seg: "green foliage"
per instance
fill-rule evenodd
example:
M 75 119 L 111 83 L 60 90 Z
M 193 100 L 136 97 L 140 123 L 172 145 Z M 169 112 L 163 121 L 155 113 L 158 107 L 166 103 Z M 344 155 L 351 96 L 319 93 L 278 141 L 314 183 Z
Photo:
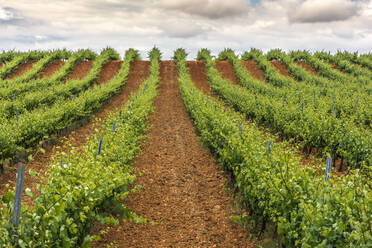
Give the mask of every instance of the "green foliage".
M 327 152 L 342 158 L 354 167 L 360 167 L 364 163 L 371 164 L 371 143 L 372 137 L 371 130 L 362 126 L 370 126 L 372 112 L 367 101 L 360 102 L 358 106 L 349 104 L 351 100 L 345 96 L 341 97 L 335 97 L 335 104 L 332 104 L 332 93 L 324 87 L 322 92 L 316 98 L 314 103 L 314 93 L 316 89 L 306 85 L 300 86 L 298 82 L 293 82 L 284 87 L 276 87 L 254 79 L 247 72 L 233 53 L 224 52 L 221 56 L 229 59 L 233 66 L 239 81 L 245 88 L 238 87 L 221 78 L 208 54 L 201 51 L 198 56 L 207 64 L 207 75 L 213 89 L 225 99 L 230 104 L 243 113 L 260 123 L 266 124 L 286 137 L 294 138 L 302 143 L 305 147 L 316 148 L 323 154 Z M 249 53 L 245 53 L 245 59 L 253 59 L 264 68 L 268 68 L 269 64 L 258 50 L 253 50 Z M 269 53 L 271 57 L 279 58 L 278 51 Z M 266 77 L 270 81 L 275 79 L 276 72 Z M 302 104 L 304 104 L 304 110 L 302 113 Z M 361 127 L 355 127 L 356 122 Z
M 367 77 L 363 80 L 367 80 L 371 81 L 372 79 L 372 72 L 365 68 L 356 66 L 347 60 L 343 58 L 342 54 L 338 53 L 337 55 L 333 56 L 329 53 L 325 52 L 316 52 L 314 55 L 315 57 L 328 63 L 334 64 L 339 69 L 352 75 L 357 78 L 363 77 Z
M 369 57 L 371 56 L 368 54 L 362 54 L 358 55 L 358 52 L 351 53 L 346 51 L 338 51 L 336 55 L 338 57 L 342 60 L 345 60 L 350 62 L 361 66 L 364 68 L 371 70 L 372 68 L 372 61 Z
M 138 51 L 134 49 L 130 48 L 128 49 L 126 54 L 131 53 L 135 54 L 134 55 L 134 58 L 133 59 L 137 61 L 137 60 L 141 60 L 141 57 Z M 125 56 L 126 58 L 126 55 Z
M 160 60 L 161 56 L 161 51 L 156 47 L 154 47 L 149 53 L 149 57 L 151 61 L 154 60 Z
M 120 56 L 113 48 L 107 47 L 101 51 L 101 55 L 103 55 L 107 56 L 112 60 L 120 60 Z
M 105 119 L 102 130 L 95 133 L 86 146 L 79 153 L 76 148 L 71 151 L 62 169 L 60 158 L 56 157 L 51 166 L 51 172 L 48 182 L 41 190 L 40 196 L 34 200 L 34 207 L 29 209 L 23 208 L 20 228 L 15 230 L 10 223 L 11 219 L 10 211 L 12 206 L 12 191 L 3 197 L 0 222 L 0 247 L 18 244 L 22 244 L 23 247 L 75 247 L 79 246 L 88 247 L 89 243 L 93 238 L 88 235 L 90 228 L 96 219 L 103 221 L 100 211 L 113 208 L 114 212 L 138 222 L 145 222 L 146 220 L 128 211 L 117 202 L 127 195 L 128 188 L 135 178 L 132 172 L 131 162 L 138 152 L 147 127 L 146 121 L 149 114 L 153 109 L 152 104 L 157 93 L 156 89 L 159 81 L 159 63 L 160 55 L 155 50 L 150 69 L 150 77 L 141 84 L 139 90 L 131 96 L 127 104 L 114 113 L 112 113 Z M 126 54 L 123 66 L 124 70 L 112 82 L 118 81 L 125 82 L 130 63 L 139 54 L 135 51 L 130 49 Z M 96 157 L 98 139 L 103 139 L 102 153 Z M 112 128 L 114 121 L 116 125 L 116 131 L 112 133 Z M 18 231 L 18 235 L 12 235 L 13 231 Z M 114 220 L 105 218 L 105 222 Z M 119 111 L 123 112 L 119 116 Z M 103 91 L 103 87 L 99 90 Z
M 10 51 L 6 51 L 8 52 L 2 51 L 4 52 L 0 54 L 0 63 L 5 63 L 10 61 L 15 58 L 15 57 L 20 55 L 20 52 L 17 52 L 12 50 Z
M 363 75 L 357 77 L 343 73 L 339 71 L 333 69 L 331 65 L 324 62 L 315 56 L 312 56 L 309 52 L 305 51 L 294 51 L 288 54 L 296 61 L 304 61 L 316 70 L 318 74 L 331 80 L 340 83 L 338 84 L 343 84 L 351 86 L 355 90 L 362 88 L 368 92 L 368 94 L 372 94 L 372 84 L 371 79 Z
M 32 68 L 22 75 L 17 77 L 14 79 L 10 80 L 6 80 L 6 81 L 1 83 L 1 85 L 7 85 L 9 81 L 13 84 L 18 84 L 29 81 L 33 79 L 36 80 L 36 79 L 40 73 L 44 70 L 44 68 L 52 62 L 57 60 L 66 59 L 71 56 L 71 53 L 65 50 L 58 50 L 56 51 L 51 53 L 40 60 L 35 64 Z
M 13 56 L 15 57 L 10 61 L 5 63 L 5 65 L 0 68 L 0 80 L 2 80 L 6 79 L 8 75 L 14 71 L 21 63 L 39 60 L 49 55 L 50 55 L 51 51 L 41 52 L 43 51 L 29 51 L 31 52 L 21 53 L 17 56 Z M 0 86 L 2 83 L 2 81 L 0 81 Z
M 267 141 L 264 134 L 254 125 L 243 125 L 240 132 L 238 126 L 246 118 L 234 112 L 200 92 L 192 83 L 188 73 L 185 59 L 178 59 L 177 63 L 179 75 L 179 82 L 180 92 L 186 107 L 206 145 L 218 156 L 218 160 L 225 169 L 233 173 L 238 187 L 246 206 L 257 219 L 264 218 L 274 224 L 277 228 L 278 233 L 283 235 L 282 243 L 287 247 L 368 247 L 372 245 L 371 221 L 372 207 L 372 193 L 367 185 L 368 179 L 360 174 L 358 169 L 341 178 L 333 178 L 327 183 L 318 175 L 318 171 L 310 166 L 302 166 L 294 154 L 278 144 L 274 144 L 271 155 L 267 155 Z M 199 53 L 199 58 L 205 60 L 208 68 L 211 63 L 208 50 L 204 50 Z M 224 86 L 219 84 L 215 88 Z M 213 75 L 207 75 L 211 79 Z
M 10 80 L 2 81 L 0 84 L 0 99 L 7 99 L 12 100 L 14 96 L 19 97 L 23 96 L 24 94 L 28 93 L 42 89 L 59 84 L 64 80 L 65 80 L 69 73 L 72 71 L 76 64 L 83 60 L 87 59 L 91 60 L 96 58 L 96 54 L 88 50 L 79 50 L 79 51 L 71 55 L 68 61 L 58 71 L 48 78 L 40 79 L 36 81 L 32 80 L 27 82 L 25 82 L 18 84 L 14 84 L 14 81 Z
M 351 61 L 371 70 L 372 70 L 372 60 L 371 56 L 368 55 L 368 54 L 364 54 L 352 59 Z
M 186 59 L 187 55 L 186 51 L 184 50 L 186 49 L 180 48 L 178 49 L 174 52 L 174 54 L 173 59 L 176 60 L 181 60 Z
M 290 56 L 287 55 L 279 50 L 272 50 L 265 56 L 270 60 L 276 59 L 281 61 L 287 67 L 289 72 L 293 77 L 302 82 L 294 82 L 285 90 L 289 91 L 292 90 L 298 92 L 297 95 L 301 94 L 299 98 L 305 98 L 309 99 L 313 98 L 314 92 L 317 92 L 320 85 L 321 89 L 320 94 L 316 97 L 317 105 L 323 104 L 323 106 L 317 109 L 329 109 L 328 113 L 335 112 L 337 116 L 343 116 L 348 119 L 352 119 L 357 124 L 369 128 L 371 127 L 372 111 L 372 107 L 369 100 L 370 96 L 367 89 L 360 85 L 352 86 L 349 84 L 341 84 L 319 76 L 313 75 L 294 63 Z M 335 97 L 335 102 L 331 104 L 332 93 Z M 359 102 L 358 106 L 356 106 L 356 101 L 357 97 Z
M 14 100 L 0 100 L 0 117 L 9 118 L 15 116 L 17 112 L 21 114 L 39 107 L 43 104 L 49 106 L 53 104 L 58 101 L 61 101 L 79 94 L 85 90 L 86 90 L 96 82 L 98 78 L 103 66 L 111 59 L 115 59 L 118 55 L 116 53 L 112 54 L 112 50 L 104 50 L 99 57 L 95 60 L 92 68 L 84 79 L 80 80 L 72 80 L 67 83 L 48 87 L 48 88 L 43 87 L 36 91 L 30 92 L 21 97 L 18 97 Z
M 58 99 L 50 108 L 42 109 L 37 109 L 29 112 L 25 112 L 20 116 L 18 121 L 14 118 L 2 123 L 0 129 L 0 158 L 12 158 L 18 151 L 22 151 L 26 148 L 31 147 L 45 137 L 54 134 L 69 126 L 76 121 L 89 116 L 102 106 L 110 97 L 117 93 L 126 81 L 129 72 L 130 64 L 137 53 L 132 50 L 126 53 L 126 58 L 118 74 L 111 80 L 103 85 L 95 86 L 90 90 L 84 91 L 78 96 L 67 101 L 63 98 Z M 98 66 L 91 69 L 91 72 L 87 78 L 96 79 L 100 70 Z

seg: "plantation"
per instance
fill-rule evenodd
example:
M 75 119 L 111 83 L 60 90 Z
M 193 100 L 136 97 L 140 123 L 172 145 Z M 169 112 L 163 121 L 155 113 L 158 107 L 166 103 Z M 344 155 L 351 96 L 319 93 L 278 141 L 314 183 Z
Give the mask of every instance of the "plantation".
M 128 49 L 123 58 L 112 48 L 103 49 L 99 54 L 89 50 L 69 51 L 65 50 L 20 52 L 11 51 L 0 53 L 0 247 L 372 247 L 372 56 L 341 52 L 333 55 L 325 52 L 292 51 L 287 53 L 275 48 L 266 53 L 254 48 L 239 55 L 228 48 L 213 56 L 208 49 L 200 49 L 195 61 L 189 61 L 185 49 L 175 50 L 172 60 L 162 60 L 161 51 L 155 47 L 141 60 L 138 50 Z M 26 168 L 23 183 L 22 168 L 23 163 Z M 18 217 L 17 202 L 22 202 Z

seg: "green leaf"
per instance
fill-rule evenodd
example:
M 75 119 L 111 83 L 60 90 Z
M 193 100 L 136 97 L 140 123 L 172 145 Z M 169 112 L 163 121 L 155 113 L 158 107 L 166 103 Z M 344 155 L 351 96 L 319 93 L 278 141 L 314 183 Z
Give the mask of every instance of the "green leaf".
M 31 198 L 34 199 L 34 195 L 30 188 L 26 188 L 25 190 L 25 194 Z

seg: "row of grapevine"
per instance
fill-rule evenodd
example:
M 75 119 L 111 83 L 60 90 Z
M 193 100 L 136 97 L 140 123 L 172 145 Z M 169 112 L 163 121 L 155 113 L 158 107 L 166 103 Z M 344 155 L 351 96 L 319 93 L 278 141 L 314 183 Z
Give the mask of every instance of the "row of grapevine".
M 31 80 L 36 80 L 40 73 L 44 70 L 46 66 L 50 64 L 51 62 L 64 59 L 68 59 L 71 55 L 71 52 L 64 50 L 59 50 L 52 52 L 48 55 L 44 56 L 44 57 L 34 64 L 32 68 L 22 75 L 17 77 L 13 79 L 8 79 L 0 82 L 0 85 L 5 85 L 9 84 L 16 85 L 22 83 L 27 82 Z
M 362 54 L 358 56 L 358 53 L 350 53 L 346 51 L 342 52 L 338 52 L 336 55 L 344 59 L 356 64 L 364 67 L 370 70 L 372 70 L 372 59 L 367 56 L 369 55 L 365 54 Z
M 354 65 L 350 62 L 348 60 L 344 59 L 340 56 L 335 55 L 335 56 L 331 55 L 330 53 L 324 52 L 316 52 L 314 55 L 315 57 L 324 61 L 328 63 L 334 64 L 336 67 L 344 72 L 350 73 L 352 75 L 356 77 L 364 76 L 372 80 L 372 72 L 365 68 Z
M 266 60 L 277 60 L 283 63 L 287 68 L 290 75 L 295 79 L 303 82 L 299 82 L 296 84 L 302 84 L 302 87 L 310 88 L 318 86 L 320 88 L 324 95 L 328 95 L 332 93 L 336 90 L 338 95 L 347 96 L 355 96 L 358 94 L 366 94 L 366 87 L 359 84 L 351 84 L 353 83 L 346 84 L 340 83 L 318 75 L 314 75 L 309 72 L 299 65 L 297 65 L 292 57 L 286 54 L 279 49 L 275 49 L 270 51 L 266 55 Z M 263 57 L 262 53 L 259 54 Z
M 49 55 L 50 52 L 33 51 L 29 51 L 31 52 L 21 53 L 15 57 L 10 61 L 5 63 L 0 69 L 0 86 L 1 84 L 2 80 L 6 79 L 10 74 L 11 73 L 16 70 L 19 65 L 25 62 L 36 61 L 37 61 Z
M 267 140 L 255 125 L 241 125 L 245 117 L 225 108 L 226 107 L 200 92 L 192 83 L 186 67 L 186 52 L 182 49 L 178 49 L 174 56 L 177 61 L 181 96 L 204 142 L 218 157 L 219 161 L 225 169 L 233 173 L 239 191 L 246 206 L 254 216 L 261 217 L 275 225 L 278 233 L 282 235 L 282 243 L 288 247 L 292 246 L 311 247 L 353 247 L 370 246 L 372 238 L 371 227 L 372 196 L 369 190 L 370 183 L 356 170 L 344 177 L 337 179 L 337 185 L 333 186 L 336 182 L 332 179 L 326 183 L 313 167 L 301 165 L 298 159 L 289 151 L 282 147 L 274 145 L 270 154 L 267 150 Z M 216 76 L 208 75 L 211 80 L 218 77 L 216 70 Z
M 366 85 L 370 85 L 371 79 L 367 77 L 363 76 L 356 77 L 341 72 L 333 69 L 332 66 L 322 61 L 308 52 L 306 51 L 293 51 L 288 54 L 296 61 L 304 61 L 307 63 L 317 71 L 319 75 L 323 76 L 337 82 L 345 84 L 356 84 L 361 86 Z M 369 93 L 371 93 L 371 87 L 368 87 Z
M 326 112 L 313 108 L 302 109 L 301 105 L 284 102 L 267 94 L 261 94 L 253 90 L 248 87 L 244 88 L 236 86 L 227 80 L 223 80 L 216 69 L 211 57 L 209 51 L 204 49 L 198 53 L 198 59 L 205 62 L 207 69 L 207 75 L 212 88 L 230 104 L 249 117 L 260 123 L 266 124 L 286 137 L 298 139 L 306 147 L 321 149 L 321 152 L 328 152 L 342 158 L 353 167 L 361 167 L 364 163 L 371 164 L 371 148 L 372 136 L 370 130 L 361 129 L 356 128 L 353 122 L 345 118 L 339 118 L 330 117 Z M 240 80 L 249 84 L 249 78 L 242 78 L 240 74 Z
M 98 109 L 112 96 L 118 92 L 125 82 L 129 73 L 130 63 L 134 60 L 139 58 L 138 52 L 130 50 L 126 54 L 125 60 L 117 75 L 110 81 L 102 85 L 92 87 L 91 90 L 87 90 L 83 92 L 78 96 L 67 101 L 63 97 L 59 97 L 51 107 L 45 109 L 41 108 L 28 112 L 24 113 L 17 118 L 13 118 L 3 122 L 0 128 L 0 159 L 12 158 L 17 154 L 25 154 L 25 149 L 31 147 L 45 137 L 58 132 L 68 127 L 73 123 L 81 119 L 88 117 Z M 99 73 L 98 67 L 95 74 Z
M 369 95 L 362 91 L 355 92 L 349 86 L 337 85 L 332 81 L 312 75 L 299 66 L 294 64 L 293 60 L 288 56 L 278 50 L 271 50 L 265 58 L 259 50 L 251 50 L 251 52 L 244 54 L 244 59 L 247 60 L 251 59 L 255 61 L 260 69 L 262 70 L 267 81 L 272 84 L 260 87 L 270 88 L 270 95 L 277 97 L 279 101 L 285 98 L 285 101 L 293 104 L 297 103 L 299 105 L 304 104 L 306 108 L 316 108 L 317 112 L 322 111 L 338 118 L 342 117 L 352 120 L 358 125 L 368 127 L 371 125 L 372 110 L 369 106 Z M 302 82 L 298 82 L 290 78 L 287 78 L 279 74 L 270 64 L 268 60 L 277 59 L 285 64 L 293 76 Z M 234 57 L 233 51 L 226 51 L 221 53 L 221 57 Z M 286 82 L 286 86 L 276 87 L 275 82 Z
M 23 114 L 43 105 L 49 106 L 55 103 L 56 101 L 66 99 L 79 94 L 90 87 L 97 80 L 103 66 L 111 59 L 118 59 L 119 55 L 111 49 L 102 51 L 101 55 L 95 60 L 92 68 L 84 79 L 80 80 L 73 80 L 66 83 L 62 83 L 47 87 L 39 82 L 38 86 L 43 85 L 44 87 L 34 88 L 32 92 L 28 90 L 23 96 L 16 96 L 12 99 L 8 99 L 0 100 L 0 118 L 4 118 L 8 119 L 16 115 Z
M 13 51 L 9 51 L 5 52 L 4 50 L 4 52 L 0 54 L 0 64 L 6 63 L 12 60 L 21 53 L 19 52 Z
M 12 207 L 13 194 L 9 192 L 3 199 L 3 206 L 0 222 L 0 246 L 2 247 L 10 244 L 22 247 L 75 247 L 79 246 L 86 247 L 92 239 L 89 235 L 89 231 L 92 225 L 100 216 L 100 211 L 109 210 L 113 205 L 116 210 L 125 214 L 125 209 L 118 201 L 127 195 L 128 188 L 136 177 L 132 174 L 131 161 L 140 149 L 140 143 L 144 138 L 143 134 L 147 128 L 146 120 L 149 114 L 153 109 L 152 104 L 157 94 L 157 89 L 159 78 L 159 69 L 160 51 L 155 48 L 150 54 L 151 65 L 150 70 L 150 76 L 141 84 L 137 93 L 133 94 L 127 104 L 108 116 L 103 125 L 102 131 L 97 131 L 80 153 L 75 148 L 70 152 L 70 156 L 62 164 L 58 157 L 51 165 L 51 172 L 48 182 L 41 190 L 40 196 L 34 199 L 34 206 L 29 209 L 23 209 L 19 228 L 14 228 L 11 223 L 11 217 L 9 213 Z M 127 52 L 124 67 L 128 69 L 131 59 L 138 52 L 131 50 Z M 122 72 L 116 81 L 125 81 L 126 75 Z M 98 143 L 102 144 L 100 153 L 97 152 Z
M 23 96 L 26 92 L 36 91 L 41 89 L 59 84 L 66 79 L 69 74 L 73 69 L 78 62 L 88 59 L 92 60 L 96 58 L 96 54 L 89 50 L 80 50 L 72 55 L 66 63 L 55 73 L 51 77 L 22 83 L 23 84 L 18 84 L 14 85 L 11 80 L 6 82 L 8 83 L 2 82 L 0 85 L 0 99 L 12 99 L 15 97 L 19 97 Z M 117 58 L 116 57 L 115 53 L 111 53 Z

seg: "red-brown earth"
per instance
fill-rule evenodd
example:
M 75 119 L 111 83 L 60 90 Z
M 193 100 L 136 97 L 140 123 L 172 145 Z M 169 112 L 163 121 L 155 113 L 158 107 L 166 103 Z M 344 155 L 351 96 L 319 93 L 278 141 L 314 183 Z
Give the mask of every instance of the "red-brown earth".
M 104 225 L 97 223 L 91 234 L 98 234 L 103 231 L 102 239 L 94 244 L 93 247 L 105 247 L 110 244 L 119 247 L 254 247 L 254 243 L 248 238 L 248 234 L 243 228 L 232 223 L 229 219 L 231 212 L 230 198 L 226 192 L 227 176 L 209 153 L 200 143 L 196 134 L 197 132 L 190 119 L 179 93 L 177 78 L 177 67 L 173 61 L 162 61 L 160 69 L 160 85 L 158 89 L 158 96 L 155 101 L 155 112 L 149 118 L 150 129 L 147 133 L 148 139 L 143 145 L 141 154 L 134 162 L 137 177 L 135 184 L 143 185 L 144 189 L 128 196 L 124 203 L 130 210 L 147 219 L 149 223 L 141 224 L 120 221 L 119 225 Z M 202 66 L 202 62 L 188 62 L 191 78 L 200 78 L 205 76 L 199 74 L 195 75 L 190 67 Z
M 49 77 L 51 76 L 59 70 L 65 63 L 66 62 L 62 61 L 57 60 L 52 62 L 44 68 L 44 70 L 40 73 L 39 77 L 40 79 Z
M 19 65 L 16 70 L 12 72 L 8 75 L 8 79 L 13 79 L 17 77 L 21 76 L 27 72 L 27 71 L 31 70 L 35 63 L 36 65 L 37 61 L 32 61 L 34 62 L 27 62 Z

